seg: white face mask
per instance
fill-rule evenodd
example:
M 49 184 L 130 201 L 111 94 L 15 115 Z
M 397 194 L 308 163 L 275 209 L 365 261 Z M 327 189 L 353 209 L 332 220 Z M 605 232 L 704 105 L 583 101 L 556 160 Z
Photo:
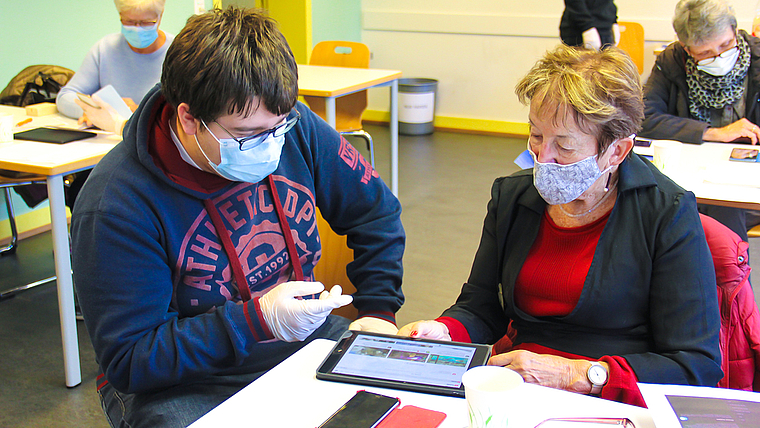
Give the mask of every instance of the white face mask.
M 739 48 L 734 48 L 714 58 L 713 61 L 706 65 L 699 65 L 701 61 L 697 62 L 697 69 L 714 76 L 724 76 L 730 72 L 734 67 L 738 59 L 740 52 Z
M 528 146 L 528 150 L 532 156 L 534 161 L 533 173 L 534 185 L 542 198 L 550 205 L 566 204 L 576 199 L 586 191 L 597 179 L 610 170 L 612 166 L 600 172 L 596 159 L 599 155 L 593 155 L 574 163 L 565 165 L 554 163 L 542 163 L 538 161 L 536 155 Z
M 276 137 L 271 132 L 264 141 L 249 149 L 241 151 L 239 143 L 233 139 L 218 139 L 208 128 L 206 124 L 202 122 L 208 131 L 220 144 L 221 162 L 217 165 L 212 163 L 198 142 L 197 135 L 194 135 L 197 144 L 209 165 L 218 175 L 231 181 L 236 181 L 252 183 L 256 183 L 265 178 L 277 169 L 285 139 L 284 133 Z

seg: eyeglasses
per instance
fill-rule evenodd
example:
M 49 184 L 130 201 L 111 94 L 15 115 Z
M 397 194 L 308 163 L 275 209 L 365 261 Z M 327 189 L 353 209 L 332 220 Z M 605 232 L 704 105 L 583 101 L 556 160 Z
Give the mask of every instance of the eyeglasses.
M 154 26 L 158 21 L 159 20 L 140 21 L 130 20 L 121 18 L 120 20 L 122 24 L 122 25 L 127 26 L 145 28 Z
M 722 58 L 724 59 L 729 57 L 735 53 L 739 49 L 736 38 L 734 38 L 734 46 L 731 47 L 717 55 L 707 58 L 696 61 L 697 65 L 702 66 L 706 66 L 713 63 L 718 58 Z
M 282 136 L 293 128 L 301 118 L 300 113 L 296 110 L 292 110 L 295 112 L 295 116 L 291 117 L 284 123 L 276 126 L 270 129 L 251 136 L 240 139 L 232 135 L 232 133 L 222 126 L 219 122 L 215 121 L 228 135 L 240 145 L 240 150 L 243 151 L 251 149 L 259 145 L 270 135 L 277 137 Z

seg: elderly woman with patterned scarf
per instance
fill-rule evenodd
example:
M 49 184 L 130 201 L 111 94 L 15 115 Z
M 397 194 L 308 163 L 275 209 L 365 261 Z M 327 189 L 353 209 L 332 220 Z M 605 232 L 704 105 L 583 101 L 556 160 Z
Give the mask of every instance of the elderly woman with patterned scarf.
M 676 6 L 673 24 L 678 40 L 659 55 L 644 89 L 645 118 L 640 136 L 655 139 L 670 139 L 690 143 L 700 143 L 704 141 L 759 143 L 760 134 L 760 40 L 737 28 L 737 21 L 732 7 L 723 0 L 680 0 Z M 747 230 L 760 222 L 760 212 L 735 208 L 700 205 L 700 211 L 716 219 L 730 228 L 747 242 Z

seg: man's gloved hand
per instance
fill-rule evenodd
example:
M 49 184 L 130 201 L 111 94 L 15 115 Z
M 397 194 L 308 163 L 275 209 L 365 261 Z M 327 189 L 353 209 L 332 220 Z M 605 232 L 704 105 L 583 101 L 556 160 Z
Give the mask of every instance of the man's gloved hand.
M 592 27 L 582 33 L 583 42 L 585 47 L 588 48 L 598 50 L 602 47 L 600 35 L 596 27 Z
M 89 105 L 75 97 L 74 102 L 83 109 L 84 113 L 78 122 L 79 124 L 86 123 L 87 126 L 96 126 L 101 129 L 118 135 L 122 134 L 123 128 L 127 120 L 117 113 L 111 106 L 100 99 L 97 95 L 93 95 L 92 100 L 101 108 L 96 108 Z
M 333 309 L 350 304 L 352 300 L 352 295 L 342 295 L 341 286 L 335 285 L 330 292 L 325 291 L 322 283 L 317 282 L 291 281 L 279 285 L 262 296 L 259 302 L 265 322 L 275 337 L 280 340 L 291 342 L 304 340 L 315 330 L 321 326 Z M 319 299 L 298 299 L 295 297 L 312 295 L 321 292 Z
M 373 332 L 385 334 L 396 335 L 398 331 L 398 329 L 396 325 L 388 321 L 382 319 L 369 316 L 359 318 L 351 323 L 349 326 L 349 330 Z
M 614 23 L 612 27 L 614 46 L 618 46 L 620 42 L 621 33 L 620 32 L 620 28 L 618 23 Z

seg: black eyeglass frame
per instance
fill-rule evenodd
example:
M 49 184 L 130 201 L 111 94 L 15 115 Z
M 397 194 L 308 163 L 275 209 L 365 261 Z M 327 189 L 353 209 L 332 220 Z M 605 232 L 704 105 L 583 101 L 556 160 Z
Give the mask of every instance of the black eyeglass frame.
M 232 135 L 232 133 L 225 128 L 220 123 L 215 120 L 213 121 L 221 128 L 234 140 L 240 145 L 240 150 L 243 151 L 250 150 L 264 142 L 269 135 L 276 137 L 282 136 L 288 132 L 297 124 L 301 117 L 300 112 L 294 108 L 295 116 L 290 118 L 284 123 L 267 130 L 245 138 L 239 139 Z M 256 139 L 258 140 L 248 144 L 248 143 Z
M 140 21 L 128 20 L 120 19 L 120 22 L 125 26 L 144 28 L 152 27 L 153 26 L 157 24 L 158 20 Z

